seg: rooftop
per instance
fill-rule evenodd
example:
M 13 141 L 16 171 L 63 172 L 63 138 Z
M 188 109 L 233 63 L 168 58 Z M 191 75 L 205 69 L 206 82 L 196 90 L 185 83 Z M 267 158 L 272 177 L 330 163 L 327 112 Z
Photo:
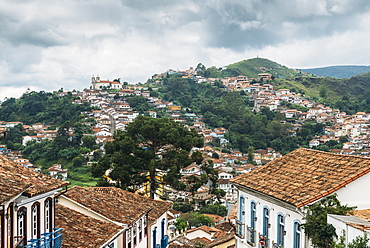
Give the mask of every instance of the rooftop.
M 297 207 L 301 207 L 313 202 L 334 192 L 360 177 L 366 174 L 370 171 L 370 159 L 358 156 L 342 155 L 302 148 L 300 148 L 292 152 L 265 165 L 253 171 L 244 174 L 230 180 L 231 182 L 276 198 L 283 201 L 291 204 Z
M 63 228 L 63 247 L 87 248 L 100 247 L 103 245 L 116 235 L 123 228 L 113 223 L 98 220 L 88 216 L 69 208 L 59 204 L 56 207 L 56 226 Z
M 37 195 L 59 189 L 65 186 L 69 185 L 69 182 L 62 181 L 37 172 L 33 171 L 4 158 L 5 157 L 0 156 L 0 204 L 5 202 L 9 200 L 13 197 L 18 195 L 22 193 L 24 195 L 29 197 Z

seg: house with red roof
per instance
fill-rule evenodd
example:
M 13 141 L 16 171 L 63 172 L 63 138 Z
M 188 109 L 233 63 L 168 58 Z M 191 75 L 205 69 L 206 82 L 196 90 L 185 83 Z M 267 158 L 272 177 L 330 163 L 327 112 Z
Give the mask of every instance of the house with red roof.
M 60 248 L 62 244 L 63 233 L 59 226 L 55 222 L 55 197 L 57 193 L 69 184 L 69 182 L 62 181 L 37 172 L 33 171 L 4 158 L 0 155 L 0 247 L 24 247 L 24 246 L 37 248 L 44 247 Z
M 230 180 L 238 190 L 238 204 L 236 227 L 236 247 L 256 247 L 261 236 L 268 247 L 289 247 L 310 247 L 301 226 L 304 222 L 305 212 L 304 208 L 332 194 L 336 194 L 342 205 L 357 206 L 357 210 L 370 209 L 370 158 L 356 156 L 336 154 L 303 148 L 300 148 L 292 152 L 252 171 L 241 175 Z
M 60 195 L 59 200 L 62 210 L 66 208 L 58 217 L 62 220 L 59 225 L 67 231 L 64 239 L 67 243 L 80 242 L 81 246 L 70 246 L 73 247 L 86 247 L 83 242 L 96 236 L 97 239 L 100 236 L 100 244 L 92 247 L 103 247 L 145 248 L 149 247 L 162 248 L 166 248 L 168 244 L 168 237 L 167 232 L 168 218 L 167 213 L 172 205 L 172 203 L 154 200 L 149 198 L 114 187 L 97 187 L 83 188 L 78 186 L 74 186 L 64 193 Z M 84 236 L 84 228 L 90 231 L 89 221 L 101 222 L 113 228 L 114 232 L 107 233 L 105 236 L 98 232 L 91 233 L 92 237 Z M 75 240 L 75 232 L 80 232 L 81 236 L 79 241 Z M 81 224 L 80 217 L 82 214 L 86 222 Z M 76 226 L 80 225 L 80 228 L 72 227 L 72 221 Z M 76 217 L 74 213 L 77 212 L 80 214 Z M 68 209 L 72 210 L 68 214 Z

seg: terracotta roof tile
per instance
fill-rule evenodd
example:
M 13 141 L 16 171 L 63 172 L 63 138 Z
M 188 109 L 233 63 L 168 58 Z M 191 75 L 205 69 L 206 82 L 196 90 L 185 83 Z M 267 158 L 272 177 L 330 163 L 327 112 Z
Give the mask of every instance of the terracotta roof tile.
M 141 205 L 143 206 L 150 207 L 151 209 L 148 216 L 149 222 L 150 223 L 156 220 L 168 210 L 172 207 L 172 203 L 164 201 L 156 200 L 143 196 L 123 190 L 115 187 L 92 187 L 88 189 L 90 190 L 107 194 L 109 194 L 115 198 L 124 199 L 128 201 L 132 202 L 137 206 Z
M 0 204 L 21 193 L 27 196 L 32 196 L 40 194 L 61 188 L 65 186 L 69 185 L 69 182 L 62 181 L 40 173 L 35 172 L 4 158 L 5 157 L 0 156 Z
M 370 171 L 370 159 L 358 156 L 342 155 L 302 148 L 300 148 L 257 169 L 230 180 L 232 182 L 271 196 L 296 206 L 301 207 L 319 199 L 332 193 L 343 187 L 349 183 L 366 174 Z
M 84 206 L 89 209 L 98 213 L 106 217 L 111 220 L 130 225 L 140 217 L 151 209 L 151 207 L 143 204 L 137 204 L 141 202 L 125 198 L 116 197 L 110 194 L 104 194 L 96 190 L 83 188 L 79 186 L 74 186 L 65 193 L 62 196 L 70 199 Z
M 231 240 L 235 239 L 235 232 L 233 232 L 235 231 L 231 232 L 222 236 L 223 237 L 219 237 L 214 240 L 210 243 L 205 246 L 204 248 L 208 248 L 217 246 L 218 247 L 220 246 L 221 248 L 221 244 L 225 243 Z
M 98 220 L 88 216 L 69 208 L 59 204 L 56 207 L 56 226 L 63 228 L 63 247 L 84 248 L 90 248 L 100 247 L 107 242 L 117 234 L 123 228 L 113 223 Z

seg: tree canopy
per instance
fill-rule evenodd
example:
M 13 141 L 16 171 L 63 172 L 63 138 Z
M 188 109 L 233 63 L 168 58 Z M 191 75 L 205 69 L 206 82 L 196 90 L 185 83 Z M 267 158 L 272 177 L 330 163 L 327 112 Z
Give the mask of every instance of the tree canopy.
M 117 130 L 114 136 L 114 140 L 105 145 L 106 154 L 102 157 L 97 165 L 93 166 L 92 172 L 97 177 L 101 177 L 109 168 L 111 171 L 109 177 L 118 182 L 117 186 L 129 190 L 134 190 L 146 182 L 150 184 L 150 195 L 153 199 L 160 182 L 177 187 L 181 186 L 178 180 L 180 169 L 191 164 L 193 160 L 190 156 L 190 150 L 194 147 L 203 147 L 203 138 L 197 134 L 195 130 L 189 130 L 181 124 L 166 118 L 154 118 L 142 116 L 138 116 L 135 121 L 128 124 L 125 131 Z
M 333 194 L 315 203 L 308 207 L 308 213 L 306 217 L 305 216 L 306 223 L 303 224 L 306 233 L 310 239 L 314 247 L 319 248 L 330 248 L 333 243 L 335 237 L 337 237 L 335 229 L 332 225 L 327 223 L 327 214 L 345 215 L 349 213 L 357 207 L 350 207 L 342 205 L 335 194 Z

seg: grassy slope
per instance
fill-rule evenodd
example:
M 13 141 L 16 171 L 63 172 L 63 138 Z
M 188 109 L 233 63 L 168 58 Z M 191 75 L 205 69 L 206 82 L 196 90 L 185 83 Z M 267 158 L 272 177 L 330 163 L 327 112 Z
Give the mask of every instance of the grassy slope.
M 362 100 L 370 97 L 370 73 L 363 73 L 355 76 L 349 79 L 340 79 L 325 77 L 298 77 L 293 80 L 275 80 L 278 84 L 279 88 L 284 88 L 295 89 L 303 91 L 306 95 L 315 97 L 319 98 L 322 90 L 326 91 L 326 100 L 340 100 L 343 96 L 347 96 L 353 100 Z
M 301 69 L 303 70 L 301 71 L 308 72 L 314 74 L 318 76 L 328 77 L 343 78 L 349 78 L 358 74 L 370 72 L 370 66 L 327 66 L 329 67 Z
M 227 70 L 223 70 L 223 76 L 233 76 L 244 75 L 250 78 L 257 78 L 259 74 L 264 72 L 273 74 L 277 78 L 292 78 L 301 74 L 297 71 L 293 70 L 286 67 L 270 60 L 262 58 L 254 58 L 252 59 L 245 60 L 226 66 Z M 268 70 L 262 71 L 259 67 L 264 67 Z

